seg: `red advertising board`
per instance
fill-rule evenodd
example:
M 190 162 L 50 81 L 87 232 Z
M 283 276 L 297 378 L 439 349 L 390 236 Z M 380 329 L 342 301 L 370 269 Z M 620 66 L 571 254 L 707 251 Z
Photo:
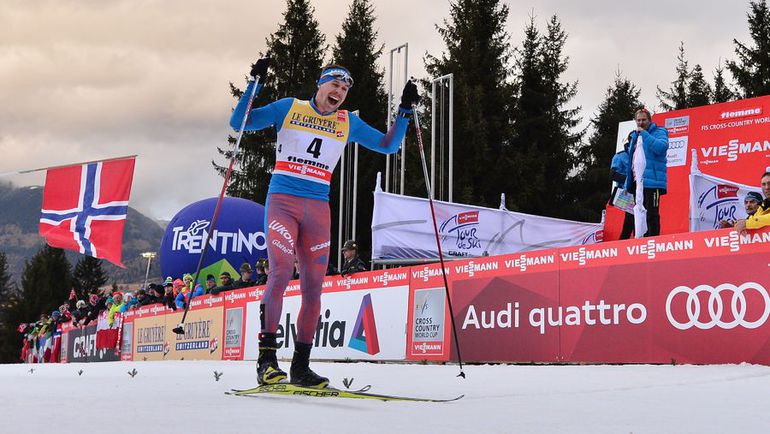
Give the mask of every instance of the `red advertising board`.
M 451 290 L 455 322 L 461 347 L 463 359 L 467 361 L 500 361 L 545 362 L 554 360 L 558 356 L 559 344 L 558 333 L 541 334 L 538 329 L 527 326 L 531 321 L 543 321 L 543 318 L 532 318 L 541 310 L 556 308 L 559 302 L 559 277 L 556 251 L 530 252 L 529 258 L 542 258 L 542 263 L 526 267 L 526 261 L 522 272 L 521 256 L 503 256 L 452 263 L 455 273 L 452 280 Z M 452 346 L 452 358 L 457 359 L 456 347 Z
M 668 235 L 659 237 L 527 253 L 529 263 L 514 255 L 453 262 L 449 267 L 449 279 L 456 324 L 464 361 L 559 362 L 582 363 L 730 363 L 748 362 L 770 364 L 770 276 L 766 271 L 770 263 L 770 233 L 769 229 L 741 235 L 728 230 Z M 430 277 L 422 284 L 413 267 L 412 293 L 417 293 L 421 287 L 442 286 Z M 457 357 L 447 323 L 444 346 L 452 347 L 452 360 Z M 431 360 L 430 356 L 408 351 L 407 358 Z M 414 334 L 414 316 L 410 307 L 408 332 Z
M 448 343 L 451 336 L 451 326 L 447 306 L 446 293 L 440 264 L 433 264 L 422 266 L 410 267 L 409 272 L 411 278 L 409 292 L 409 304 L 407 314 L 407 337 L 406 360 L 429 360 L 442 361 L 449 360 L 450 354 L 450 347 Z M 444 269 L 449 280 L 452 275 L 451 268 L 448 264 Z
M 701 172 L 738 183 L 758 186 L 762 175 L 770 164 L 770 96 L 760 97 L 669 112 L 654 115 L 653 120 L 657 125 L 667 127 L 669 134 L 669 143 L 667 177 L 668 181 L 667 195 L 662 196 L 660 204 L 661 224 L 661 234 L 689 232 L 689 176 L 692 159 L 691 150 L 696 150 Z M 623 213 L 612 207 L 608 207 L 605 230 L 605 240 L 617 240 L 623 220 Z

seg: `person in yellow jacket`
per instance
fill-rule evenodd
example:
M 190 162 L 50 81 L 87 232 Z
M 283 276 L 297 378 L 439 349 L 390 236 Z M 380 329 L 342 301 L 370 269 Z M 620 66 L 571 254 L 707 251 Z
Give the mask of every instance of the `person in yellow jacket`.
M 123 293 L 117 291 L 112 294 L 113 303 L 109 310 L 108 319 L 108 326 L 112 327 L 115 318 L 115 314 L 119 312 L 123 306 Z
M 742 233 L 746 231 L 746 229 L 758 229 L 766 226 L 770 226 L 770 172 L 765 172 L 761 178 L 761 186 L 763 194 L 765 198 L 754 214 L 746 219 L 736 220 L 735 229 L 738 233 Z

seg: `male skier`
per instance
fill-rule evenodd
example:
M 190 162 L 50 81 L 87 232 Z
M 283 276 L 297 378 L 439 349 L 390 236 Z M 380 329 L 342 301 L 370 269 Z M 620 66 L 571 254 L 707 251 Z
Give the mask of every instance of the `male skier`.
M 346 68 L 332 64 L 323 69 L 317 82 L 317 90 L 310 100 L 286 98 L 250 111 L 244 131 L 253 131 L 275 126 L 277 133 L 276 162 L 268 190 L 265 219 L 267 244 L 270 267 L 266 290 L 260 306 L 261 328 L 257 372 L 259 384 L 273 384 L 286 380 L 287 374 L 278 367 L 276 334 L 282 310 L 283 294 L 292 275 L 295 253 L 298 260 L 302 296 L 290 373 L 291 383 L 309 387 L 324 388 L 330 381 L 309 369 L 309 359 L 320 312 L 320 297 L 330 251 L 330 235 L 329 187 L 333 172 L 347 143 L 355 142 L 375 152 L 390 154 L 397 152 L 406 133 L 413 106 L 419 99 L 416 86 L 409 81 L 404 88 L 397 118 L 386 134 L 381 133 L 350 112 L 340 109 L 354 81 Z M 233 112 L 230 123 L 235 130 L 240 128 L 253 86 L 263 86 L 254 79 L 266 76 L 270 59 L 264 58 L 258 60 L 252 67 L 248 86 Z

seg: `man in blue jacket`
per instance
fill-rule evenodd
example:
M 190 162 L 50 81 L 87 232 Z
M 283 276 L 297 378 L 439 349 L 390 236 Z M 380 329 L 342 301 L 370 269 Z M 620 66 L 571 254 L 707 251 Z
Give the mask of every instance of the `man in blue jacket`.
M 636 130 L 632 133 L 628 152 L 631 159 L 627 169 L 625 187 L 629 193 L 635 194 L 636 188 L 633 171 L 633 160 L 638 138 L 641 136 L 646 163 L 643 175 L 643 182 L 644 206 L 647 211 L 647 231 L 643 236 L 648 237 L 660 235 L 660 216 L 659 212 L 660 196 L 666 194 L 667 184 L 667 166 L 668 132 L 664 127 L 657 126 L 651 119 L 651 114 L 648 109 L 643 108 L 636 111 L 634 118 L 637 126 Z

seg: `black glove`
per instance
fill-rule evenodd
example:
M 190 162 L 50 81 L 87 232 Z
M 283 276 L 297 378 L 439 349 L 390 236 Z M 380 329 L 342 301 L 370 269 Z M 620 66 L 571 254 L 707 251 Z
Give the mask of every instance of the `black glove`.
M 263 57 L 265 58 L 260 58 L 257 62 L 252 65 L 250 72 L 250 76 L 253 77 L 260 76 L 263 80 L 265 76 L 266 76 L 271 59 L 271 58 L 267 57 Z
M 418 93 L 417 87 L 410 79 L 406 84 L 403 91 L 401 98 L 401 102 L 400 107 L 404 109 L 408 110 L 412 109 L 413 105 L 419 102 L 420 97 Z

